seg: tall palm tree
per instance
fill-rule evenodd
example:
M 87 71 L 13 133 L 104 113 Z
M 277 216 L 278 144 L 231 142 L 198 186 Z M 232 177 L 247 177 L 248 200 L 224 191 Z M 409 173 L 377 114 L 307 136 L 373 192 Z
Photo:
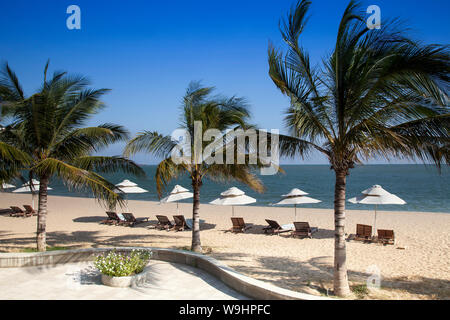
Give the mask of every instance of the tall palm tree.
M 69 75 L 65 72 L 56 72 L 51 79 L 47 79 L 48 62 L 45 67 L 43 83 L 39 91 L 26 98 L 16 74 L 5 64 L 0 83 L 0 91 L 2 103 L 12 117 L 12 123 L 4 128 L 0 134 L 0 140 L 30 157 L 25 166 L 17 167 L 16 175 L 23 171 L 27 172 L 26 179 L 30 181 L 34 176 L 40 180 L 37 225 L 37 250 L 46 251 L 47 190 L 51 177 L 58 176 L 71 190 L 90 189 L 96 198 L 109 204 L 122 203 L 123 195 L 115 192 L 114 185 L 102 177 L 100 173 L 121 170 L 138 175 L 143 175 L 143 171 L 131 161 L 122 157 L 107 157 L 90 155 L 115 142 L 127 140 L 127 132 L 123 127 L 112 124 L 104 124 L 99 126 L 85 127 L 84 125 L 89 118 L 100 111 L 104 106 L 100 99 L 108 90 L 104 89 L 95 90 L 88 88 L 89 82 L 83 77 Z
M 366 27 L 363 10 L 352 0 L 346 8 L 339 26 L 334 51 L 323 60 L 323 64 L 313 67 L 307 52 L 298 42 L 305 28 L 310 1 L 304 0 L 298 2 L 280 24 L 281 35 L 288 48 L 285 54 L 270 45 L 268 51 L 269 75 L 280 91 L 290 98 L 290 106 L 286 112 L 285 123 L 291 135 L 281 147 L 282 154 L 290 156 L 302 155 L 311 150 L 316 150 L 325 155 L 335 173 L 334 215 L 335 219 L 334 292 L 338 297 L 350 294 L 347 276 L 345 233 L 345 213 L 346 179 L 354 165 L 375 156 L 387 158 L 399 157 L 433 162 L 438 165 L 449 162 L 449 136 L 450 118 L 448 101 L 449 70 L 449 46 L 425 45 L 407 38 L 395 20 L 382 23 L 382 30 L 370 30 Z
M 125 157 L 141 151 L 149 152 L 164 159 L 159 164 L 156 171 L 157 190 L 160 197 L 165 186 L 173 179 L 182 174 L 189 174 L 194 193 L 193 202 L 193 222 L 191 251 L 202 252 L 200 237 L 199 212 L 200 200 L 200 191 L 204 178 L 216 180 L 229 180 L 233 179 L 242 182 L 258 192 L 263 192 L 263 185 L 256 175 L 251 172 L 251 167 L 246 159 L 245 164 L 231 164 L 209 163 L 208 158 L 199 160 L 200 156 L 194 151 L 192 155 L 188 155 L 182 162 L 174 161 L 171 156 L 178 146 L 176 142 L 172 140 L 171 136 L 165 136 L 155 132 L 145 131 L 130 141 L 125 148 Z M 231 144 L 225 140 L 226 130 L 240 128 L 245 129 L 250 127 L 247 123 L 249 116 L 249 111 L 243 99 L 235 97 L 227 98 L 210 96 L 214 88 L 210 87 L 203 87 L 198 83 L 193 82 L 189 86 L 183 100 L 181 119 L 181 128 L 185 130 L 192 139 L 187 140 L 185 146 L 192 150 L 196 149 L 194 136 L 203 136 L 208 129 L 217 129 L 223 136 L 216 137 L 222 140 L 215 146 L 215 150 L 225 150 L 226 146 Z M 211 142 L 203 141 L 201 146 L 203 150 Z M 238 157 L 237 150 L 235 150 L 234 157 Z M 195 126 L 200 131 L 196 132 Z

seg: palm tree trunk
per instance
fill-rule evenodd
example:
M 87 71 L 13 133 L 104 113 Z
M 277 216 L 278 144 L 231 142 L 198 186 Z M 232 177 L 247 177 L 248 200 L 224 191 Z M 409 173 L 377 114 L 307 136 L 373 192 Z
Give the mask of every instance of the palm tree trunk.
M 39 197 L 38 206 L 37 229 L 37 250 L 41 252 L 46 251 L 46 230 L 47 208 L 47 192 L 49 180 L 48 177 L 40 177 Z
M 200 197 L 200 193 L 201 181 L 195 177 L 192 182 L 193 189 L 194 193 L 193 202 L 193 216 L 192 221 L 193 219 L 192 238 L 192 242 L 191 249 L 192 251 L 201 253 L 202 251 L 201 243 L 200 238 L 200 226 L 199 217 Z
M 346 172 L 343 170 L 336 170 L 335 199 L 334 203 L 335 217 L 335 244 L 334 267 L 334 294 L 341 297 L 349 296 L 350 292 L 347 274 L 346 253 L 345 230 L 345 207 L 346 185 Z

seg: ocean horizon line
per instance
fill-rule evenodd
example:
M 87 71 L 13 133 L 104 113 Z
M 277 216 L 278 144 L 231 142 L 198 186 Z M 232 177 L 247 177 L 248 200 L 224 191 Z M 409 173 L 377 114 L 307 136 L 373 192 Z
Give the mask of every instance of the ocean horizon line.
M 393 165 L 398 166 L 430 166 L 435 167 L 435 164 L 431 163 L 373 163 L 369 164 L 361 164 L 355 165 L 355 167 L 376 166 L 389 166 Z M 283 164 L 283 163 L 279 165 L 282 166 L 332 166 L 329 164 L 322 164 L 318 163 L 304 164 L 306 163 L 298 164 Z M 138 163 L 139 166 L 157 166 L 160 164 L 158 163 L 146 164 L 142 163 Z M 450 164 L 442 164 L 441 167 L 450 167 Z

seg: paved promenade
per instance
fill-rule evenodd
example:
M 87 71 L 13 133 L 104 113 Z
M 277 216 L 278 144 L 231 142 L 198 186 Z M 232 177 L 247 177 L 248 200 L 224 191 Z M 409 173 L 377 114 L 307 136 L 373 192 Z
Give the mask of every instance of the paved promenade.
M 0 299 L 126 299 L 132 300 L 145 299 L 166 300 L 189 299 L 198 300 L 221 299 L 248 299 L 225 285 L 204 271 L 180 264 L 151 260 L 148 266 L 148 272 L 146 282 L 136 287 L 124 288 L 112 288 L 101 284 L 101 276 L 91 262 L 75 263 L 62 265 L 19 268 L 10 268 L 0 269 Z

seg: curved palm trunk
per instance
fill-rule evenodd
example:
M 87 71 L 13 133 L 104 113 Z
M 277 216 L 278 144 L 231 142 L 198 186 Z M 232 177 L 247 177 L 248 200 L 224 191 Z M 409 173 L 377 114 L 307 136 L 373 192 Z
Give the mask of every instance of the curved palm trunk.
M 193 221 L 192 226 L 193 224 L 192 233 L 192 239 L 191 250 L 195 252 L 202 252 L 202 250 L 200 238 L 200 227 L 199 218 L 200 196 L 200 191 L 201 183 L 202 182 L 197 179 L 193 179 L 192 184 L 194 193 L 193 202 L 193 215 L 192 219 Z
M 334 267 L 334 294 L 343 297 L 349 295 L 350 293 L 347 274 L 346 253 L 345 230 L 345 213 L 346 179 L 346 172 L 342 170 L 338 170 L 335 172 L 336 176 L 334 208 L 335 224 L 335 244 Z
M 47 177 L 40 177 L 39 197 L 38 206 L 37 229 L 37 250 L 41 252 L 46 251 L 46 230 L 47 208 L 47 192 L 49 180 Z

